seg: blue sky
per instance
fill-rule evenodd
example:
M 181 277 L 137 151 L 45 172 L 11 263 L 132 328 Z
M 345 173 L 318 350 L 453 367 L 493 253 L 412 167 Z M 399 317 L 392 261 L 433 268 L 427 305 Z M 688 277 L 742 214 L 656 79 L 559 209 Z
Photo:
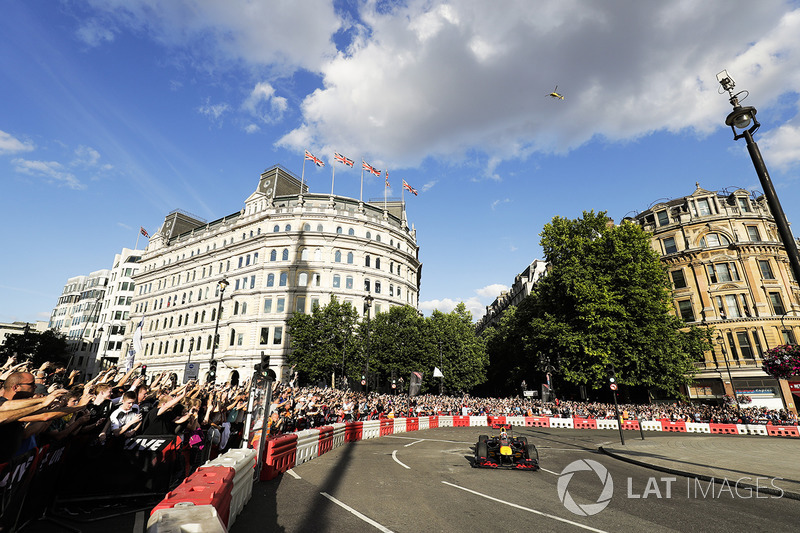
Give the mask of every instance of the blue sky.
M 731 108 L 714 75 L 726 68 L 758 111 L 762 127 L 756 136 L 790 223 L 799 219 L 797 170 L 800 157 L 800 7 L 797 2 L 761 1 L 650 2 L 419 0 L 404 2 L 347 1 L 65 0 L 58 2 L 11 0 L 3 3 L 0 31 L 0 218 L 3 228 L 0 267 L 0 322 L 47 320 L 68 277 L 110 267 L 115 253 L 135 244 L 140 225 L 154 233 L 170 210 L 179 208 L 211 221 L 239 210 L 264 169 L 278 163 L 299 174 L 305 149 L 329 163 L 321 170 L 307 164 L 305 175 L 313 192 L 329 192 L 333 151 L 390 171 L 392 196 L 400 196 L 401 178 L 420 191 L 419 197 L 406 196 L 408 216 L 417 229 L 423 270 L 420 309 L 448 311 L 463 300 L 476 318 L 530 261 L 541 256 L 538 233 L 553 216 L 578 217 L 585 210 L 605 210 L 617 221 L 662 199 L 690 195 L 698 181 L 706 190 L 736 187 L 761 190 L 742 140 L 735 144 L 724 120 Z M 337 165 L 335 193 L 358 198 L 360 172 Z M 383 196 L 382 178 L 365 181 L 365 198 Z M 546 97 L 557 84 L 564 101 Z

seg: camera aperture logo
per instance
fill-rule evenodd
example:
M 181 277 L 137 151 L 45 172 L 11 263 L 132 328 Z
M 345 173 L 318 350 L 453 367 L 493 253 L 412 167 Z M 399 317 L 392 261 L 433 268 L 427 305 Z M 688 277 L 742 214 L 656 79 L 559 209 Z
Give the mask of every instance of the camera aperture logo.
M 600 512 L 606 508 L 610 502 L 613 495 L 613 481 L 607 469 L 601 464 L 588 458 L 574 461 L 566 466 L 559 475 L 557 483 L 557 491 L 560 500 L 567 510 L 579 516 L 591 516 Z M 579 504 L 573 499 L 568 490 L 568 486 L 575 473 L 580 471 L 593 471 L 597 476 L 602 485 L 602 489 L 597 499 L 596 503 Z

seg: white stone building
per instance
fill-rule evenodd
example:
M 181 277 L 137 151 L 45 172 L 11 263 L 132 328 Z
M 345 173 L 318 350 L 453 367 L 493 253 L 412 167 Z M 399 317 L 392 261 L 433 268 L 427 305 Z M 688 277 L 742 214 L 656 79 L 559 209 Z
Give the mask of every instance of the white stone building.
M 285 322 L 292 312 L 310 312 L 314 305 L 326 306 L 332 295 L 364 312 L 364 297 L 373 296 L 372 314 L 400 305 L 417 306 L 421 271 L 415 229 L 409 227 L 402 202 L 363 202 L 345 197 L 310 193 L 305 184 L 279 165 L 262 172 L 255 191 L 250 194 L 241 210 L 210 223 L 181 211 L 170 212 L 142 255 L 125 339 L 130 340 L 138 323 L 142 321 L 142 348 L 135 358 L 154 372 L 169 370 L 182 376 L 189 360 L 200 367 L 200 377 L 208 370 L 220 300 L 223 311 L 219 320 L 219 343 L 213 356 L 218 362 L 217 381 L 226 381 L 236 372 L 244 380 L 260 361 L 262 352 L 271 356 L 271 366 L 284 380 L 289 373 L 284 357 L 289 349 Z M 219 282 L 224 278 L 229 284 L 220 299 Z

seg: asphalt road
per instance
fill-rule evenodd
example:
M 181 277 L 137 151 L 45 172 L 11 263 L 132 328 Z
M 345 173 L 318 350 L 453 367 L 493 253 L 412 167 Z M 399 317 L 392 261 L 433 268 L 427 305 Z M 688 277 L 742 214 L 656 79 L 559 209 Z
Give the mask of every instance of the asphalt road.
M 440 428 L 367 440 L 343 446 L 298 467 L 269 483 L 256 483 L 251 500 L 232 528 L 231 533 L 274 531 L 282 532 L 437 531 L 441 532 L 526 531 L 726 531 L 797 531 L 800 512 L 799 501 L 728 487 L 667 474 L 619 461 L 597 452 L 602 443 L 619 443 L 617 431 L 584 431 L 541 428 L 521 428 L 516 432 L 538 446 L 542 470 L 537 472 L 477 469 L 471 466 L 474 443 L 480 433 L 491 433 L 487 428 Z M 578 469 L 570 476 L 561 472 L 569 465 Z

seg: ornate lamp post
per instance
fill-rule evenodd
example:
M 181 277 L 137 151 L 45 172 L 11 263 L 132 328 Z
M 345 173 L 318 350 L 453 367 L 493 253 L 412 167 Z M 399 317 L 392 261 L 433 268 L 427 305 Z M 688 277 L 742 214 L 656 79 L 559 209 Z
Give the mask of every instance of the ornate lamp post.
M 366 354 L 365 369 L 364 378 L 365 394 L 368 393 L 369 374 L 370 342 L 369 338 L 370 336 L 369 327 L 367 327 L 367 345 Z M 367 324 L 369 324 L 369 320 L 371 307 L 374 299 L 369 293 L 364 299 L 364 305 L 366 309 L 367 320 Z
M 215 327 L 209 364 L 209 377 L 208 381 L 211 383 L 215 383 L 217 362 L 215 359 L 215 353 L 218 340 L 218 332 L 220 317 L 222 310 L 222 303 L 225 290 L 229 284 L 226 278 L 223 277 L 218 283 L 220 293 L 220 297 L 218 307 L 216 318 Z
M 725 123 L 733 130 L 734 140 L 744 138 L 747 144 L 747 148 L 759 179 L 789 260 L 790 266 L 796 282 L 800 283 L 800 255 L 791 233 L 787 220 L 774 188 L 757 144 L 753 139 L 753 134 L 759 129 L 760 125 L 756 118 L 757 111 L 753 106 L 742 107 L 738 97 L 743 94 L 742 100 L 749 94 L 746 90 L 733 94 L 735 83 L 733 78 L 724 70 L 717 74 L 717 78 L 724 91 L 728 92 L 733 110 L 726 118 Z
M 729 381 L 731 386 L 732 396 L 734 398 L 735 404 L 737 408 L 737 413 L 739 410 L 739 406 L 735 388 L 727 357 L 727 351 L 725 345 L 724 339 L 721 335 L 716 338 L 716 343 L 720 346 L 723 359 L 729 377 Z

